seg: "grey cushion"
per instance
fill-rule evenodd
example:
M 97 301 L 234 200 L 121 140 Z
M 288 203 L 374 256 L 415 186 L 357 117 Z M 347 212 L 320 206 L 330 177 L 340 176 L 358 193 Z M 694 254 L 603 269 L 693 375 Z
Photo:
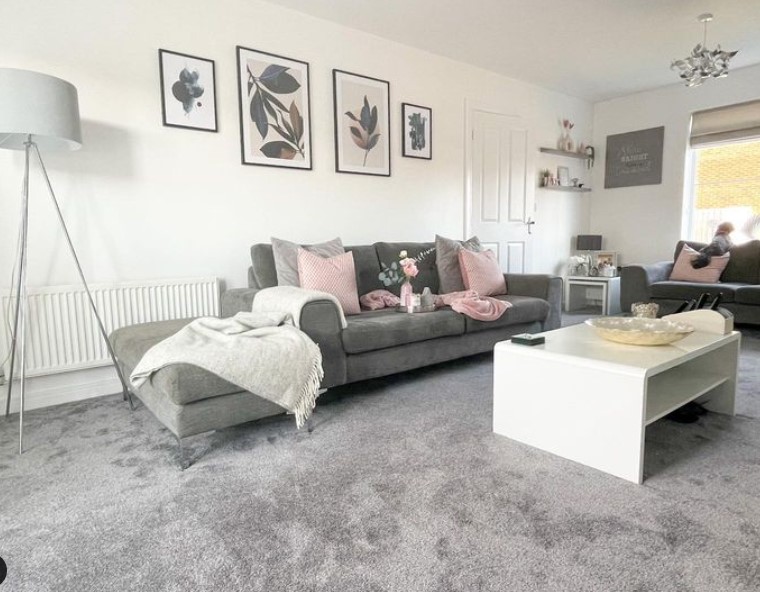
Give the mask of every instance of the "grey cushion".
M 439 293 L 440 288 L 438 275 L 436 267 L 436 259 L 435 244 L 431 242 L 418 243 L 414 242 L 400 242 L 392 243 L 380 242 L 374 244 L 380 264 L 388 266 L 399 261 L 399 252 L 406 250 L 408 257 L 417 259 L 419 274 L 412 282 L 415 293 L 421 293 L 425 287 L 429 287 L 433 293 Z M 400 282 L 395 284 L 381 286 L 398 296 L 400 292 Z
M 260 243 L 251 246 L 251 256 L 252 264 L 249 276 L 249 283 L 250 287 L 254 287 L 260 289 L 277 286 L 277 278 L 272 247 L 270 244 Z
M 240 387 L 236 386 L 205 370 L 193 365 L 185 364 L 173 364 L 161 369 L 150 378 L 152 388 L 168 397 L 174 404 L 181 405 L 200 400 L 241 391 Z M 133 325 L 116 330 L 111 334 L 110 339 L 118 360 L 122 363 L 127 372 L 131 372 L 149 348 L 172 335 L 189 323 L 192 319 L 176 320 L 155 322 Z
M 277 276 L 277 284 L 281 286 L 300 286 L 298 271 L 298 249 L 302 248 L 322 257 L 327 258 L 343 254 L 345 250 L 339 237 L 327 242 L 311 245 L 302 245 L 273 237 L 271 241 L 275 267 Z
M 735 302 L 742 304 L 760 305 L 760 286 L 756 285 L 751 285 L 749 286 L 741 286 L 736 289 L 734 297 Z
M 726 282 L 756 284 L 760 283 L 760 240 L 753 240 L 743 244 L 734 246 L 730 250 L 730 259 L 728 264 L 721 277 L 721 281 Z
M 347 318 L 348 326 L 342 333 L 343 345 L 346 352 L 352 354 L 371 351 L 445 336 L 460 335 L 464 333 L 464 317 L 447 308 L 430 313 L 409 314 L 396 312 L 395 310 L 386 310 L 367 312 Z
M 721 292 L 723 302 L 733 302 L 735 291 L 741 285 L 724 283 L 710 284 L 680 281 L 672 281 L 671 280 L 653 283 L 650 288 L 650 294 L 653 299 L 688 300 L 699 298 L 701 294 L 707 292 L 711 298 Z
M 465 316 L 465 328 L 467 333 L 476 332 L 532 322 L 542 322 L 546 320 L 550 311 L 550 307 L 547 301 L 539 298 L 513 295 L 495 296 L 496 299 L 506 301 L 512 304 L 499 319 L 492 321 L 479 321 Z
M 482 250 L 482 247 L 478 237 L 474 236 L 464 241 L 455 240 L 436 235 L 435 245 L 436 247 L 436 265 L 439 278 L 440 290 L 443 294 L 465 290 L 462 274 L 459 261 L 459 250 L 465 249 L 478 252 Z
M 346 251 L 350 251 L 353 255 L 356 275 L 358 294 L 363 295 L 374 290 L 384 288 L 378 277 L 381 270 L 375 247 L 370 244 L 365 246 L 356 246 L 346 247 Z

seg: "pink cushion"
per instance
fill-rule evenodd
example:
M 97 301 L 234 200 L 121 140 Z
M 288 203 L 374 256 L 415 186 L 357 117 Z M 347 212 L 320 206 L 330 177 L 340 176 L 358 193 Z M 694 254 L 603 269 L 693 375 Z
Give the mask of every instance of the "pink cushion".
M 495 255 L 492 251 L 488 250 L 480 252 L 476 252 L 463 249 L 458 253 L 464 283 L 467 290 L 473 290 L 481 296 L 501 295 L 507 293 L 506 282 Z
M 691 264 L 692 260 L 698 255 L 698 252 L 687 245 L 684 245 L 675 263 L 669 279 L 675 281 L 684 281 L 706 283 L 718 283 L 721 275 L 729 262 L 730 253 L 720 256 L 713 256 L 710 262 L 706 267 L 698 269 L 694 269 Z
M 299 248 L 297 261 L 301 288 L 329 293 L 337 298 L 346 315 L 357 314 L 361 313 L 356 282 L 353 254 L 349 252 L 329 258 L 324 258 L 305 250 Z

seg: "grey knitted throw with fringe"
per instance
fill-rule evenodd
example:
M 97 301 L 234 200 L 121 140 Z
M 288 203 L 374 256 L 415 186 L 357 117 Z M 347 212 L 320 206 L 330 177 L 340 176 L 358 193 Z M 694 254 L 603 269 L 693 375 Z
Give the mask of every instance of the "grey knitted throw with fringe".
M 290 314 L 285 313 L 241 312 L 231 318 L 201 318 L 192 322 L 174 335 L 157 344 L 147 351 L 130 376 L 131 382 L 136 388 L 149 380 L 153 373 L 170 364 L 191 364 L 202 368 L 254 394 L 283 407 L 288 412 L 294 414 L 299 428 L 305 423 L 315 406 L 320 384 L 324 375 L 320 349 L 305 333 L 291 324 Z

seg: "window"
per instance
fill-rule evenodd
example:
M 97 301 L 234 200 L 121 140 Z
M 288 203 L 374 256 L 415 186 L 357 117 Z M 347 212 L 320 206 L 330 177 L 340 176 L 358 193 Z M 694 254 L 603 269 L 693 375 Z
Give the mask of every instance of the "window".
M 692 115 L 689 156 L 687 163 L 683 227 L 684 235 L 689 239 L 704 242 L 710 242 L 717 226 L 724 221 L 732 222 L 735 228 L 732 239 L 737 244 L 760 236 L 760 101 L 752 101 L 698 112 Z
M 691 191 L 687 193 L 687 238 L 707 243 L 711 240 L 717 226 L 724 221 L 731 221 L 736 229 L 731 238 L 737 244 L 760 236 L 760 141 L 736 142 L 692 149 Z

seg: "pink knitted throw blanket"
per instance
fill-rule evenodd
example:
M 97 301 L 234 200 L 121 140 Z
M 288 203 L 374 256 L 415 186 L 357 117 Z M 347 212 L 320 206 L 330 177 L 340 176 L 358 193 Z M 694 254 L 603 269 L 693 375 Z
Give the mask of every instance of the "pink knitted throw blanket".
M 456 292 L 436 296 L 436 306 L 442 306 L 447 305 L 457 312 L 479 321 L 492 321 L 501 317 L 508 308 L 512 306 L 510 302 L 503 301 L 490 297 L 480 297 L 477 292 L 471 290 L 466 291 Z

